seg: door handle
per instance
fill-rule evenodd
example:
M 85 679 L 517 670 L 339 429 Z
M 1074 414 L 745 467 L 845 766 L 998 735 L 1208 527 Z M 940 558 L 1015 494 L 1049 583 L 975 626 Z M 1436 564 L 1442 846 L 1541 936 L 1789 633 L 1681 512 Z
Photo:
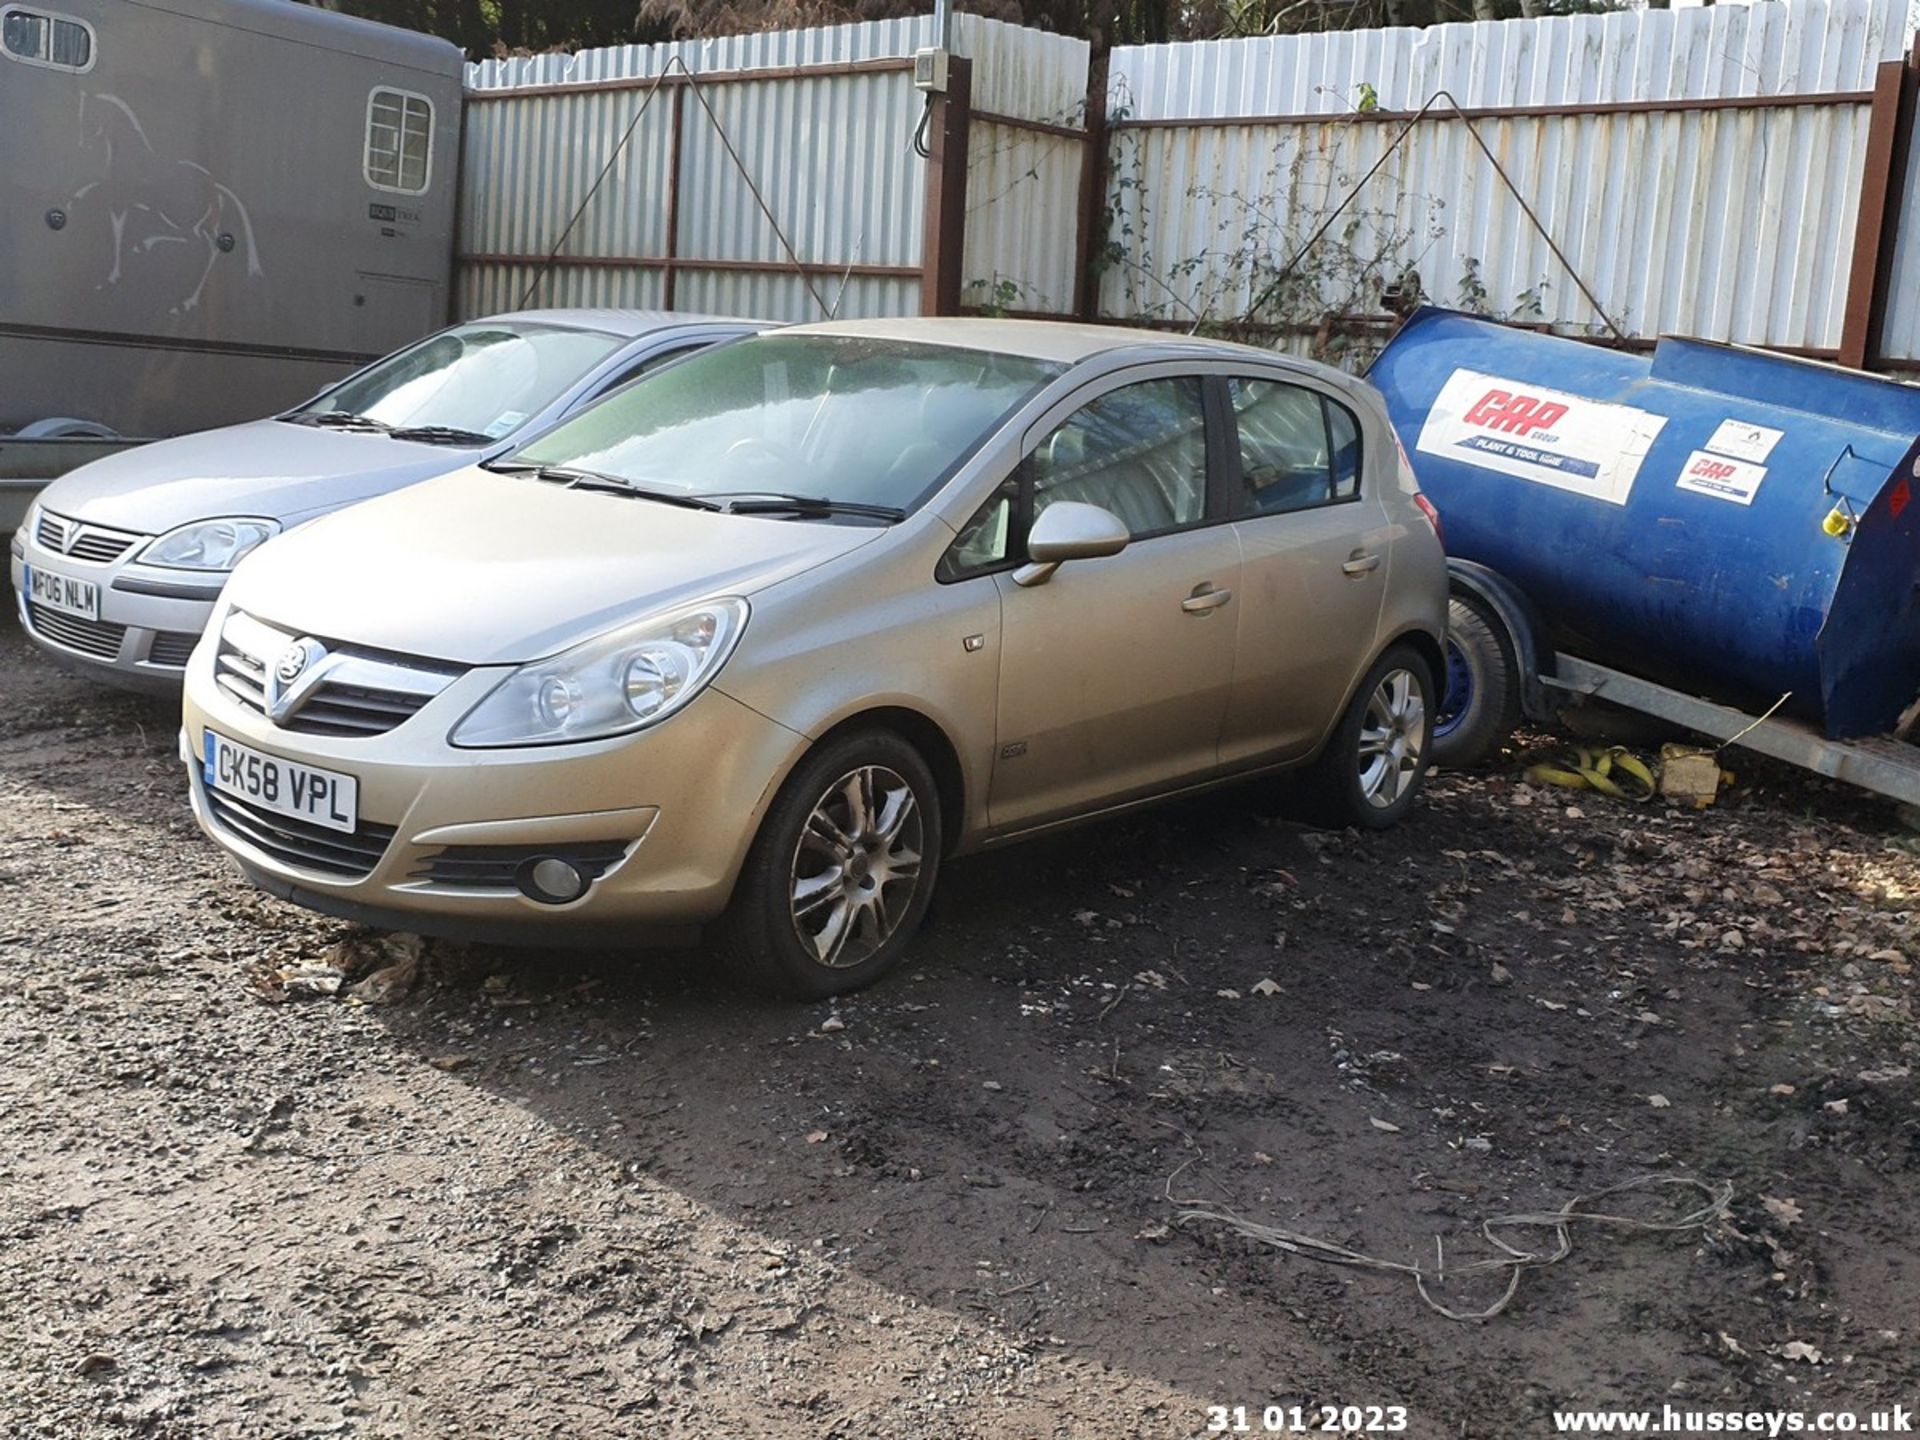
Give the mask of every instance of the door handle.
M 1182 609 L 1191 614 L 1206 614 L 1228 603 L 1232 597 L 1232 591 L 1225 589 L 1216 589 L 1210 583 L 1204 582 L 1195 588 L 1189 597 L 1182 601 Z
M 1349 577 L 1358 578 L 1378 569 L 1381 558 L 1378 553 L 1356 549 L 1342 565 L 1343 572 Z

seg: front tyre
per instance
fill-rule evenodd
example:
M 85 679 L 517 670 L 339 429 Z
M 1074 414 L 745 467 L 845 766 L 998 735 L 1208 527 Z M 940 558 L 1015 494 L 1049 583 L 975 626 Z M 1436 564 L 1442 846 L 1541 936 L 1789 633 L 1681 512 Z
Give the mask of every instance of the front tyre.
M 797 998 L 818 999 L 863 988 L 896 966 L 925 915 L 941 859 L 942 817 L 938 789 L 924 760 L 908 742 L 889 731 L 866 731 L 836 739 L 805 758 L 782 787 L 747 858 L 720 936 L 730 964 L 750 982 Z
M 1411 646 L 1397 645 L 1382 655 L 1360 685 L 1307 781 L 1315 819 L 1331 826 L 1383 830 L 1400 820 L 1413 805 L 1430 760 L 1435 685 L 1429 663 Z

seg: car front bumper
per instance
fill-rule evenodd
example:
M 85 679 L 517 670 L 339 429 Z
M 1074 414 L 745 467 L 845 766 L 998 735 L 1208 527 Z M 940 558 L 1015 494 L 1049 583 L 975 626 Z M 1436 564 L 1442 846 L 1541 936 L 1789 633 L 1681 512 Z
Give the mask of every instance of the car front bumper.
M 394 729 L 374 736 L 328 736 L 285 730 L 217 685 L 207 656 L 188 672 L 180 743 L 196 821 L 257 886 L 317 910 L 422 933 L 523 943 L 598 943 L 616 936 L 644 940 L 650 931 L 698 926 L 723 912 L 767 803 L 806 743 L 803 737 L 712 688 L 657 728 L 598 742 L 495 750 L 454 748 L 446 737 L 457 721 L 510 671 L 500 668 L 471 669 Z M 357 849 L 371 858 L 362 872 L 346 874 L 302 860 L 298 833 L 285 842 L 286 822 L 241 809 L 209 789 L 203 758 L 207 729 L 272 756 L 352 776 L 358 787 Z M 534 899 L 508 871 L 550 855 L 570 856 L 590 850 L 605 862 L 579 898 L 559 905 Z M 498 860 L 484 884 L 469 876 Z
M 10 545 L 10 578 L 16 612 L 26 634 L 42 652 L 67 669 L 126 688 L 165 693 L 179 690 L 186 658 L 209 622 L 226 576 L 160 570 L 122 558 L 103 564 L 82 561 L 42 546 L 32 534 L 17 531 Z M 44 612 L 26 598 L 26 566 L 90 581 L 99 587 L 99 619 L 87 620 Z

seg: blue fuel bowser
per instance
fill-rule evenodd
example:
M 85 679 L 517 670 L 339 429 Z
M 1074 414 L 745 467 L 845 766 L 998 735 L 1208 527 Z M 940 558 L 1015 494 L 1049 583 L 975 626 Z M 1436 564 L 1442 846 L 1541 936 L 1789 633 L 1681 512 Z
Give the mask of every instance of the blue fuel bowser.
M 1368 378 L 1382 391 L 1401 444 L 1442 519 L 1457 595 L 1476 605 L 1499 633 L 1526 689 L 1558 683 L 1696 725 L 1710 710 L 1741 718 L 1778 709 L 1771 737 L 1794 761 L 1837 774 L 1831 756 L 1815 761 L 1809 743 L 1885 736 L 1920 693 L 1920 387 L 1755 349 L 1663 338 L 1647 356 L 1429 307 L 1413 315 L 1374 363 Z M 1601 692 L 1595 674 L 1621 678 Z

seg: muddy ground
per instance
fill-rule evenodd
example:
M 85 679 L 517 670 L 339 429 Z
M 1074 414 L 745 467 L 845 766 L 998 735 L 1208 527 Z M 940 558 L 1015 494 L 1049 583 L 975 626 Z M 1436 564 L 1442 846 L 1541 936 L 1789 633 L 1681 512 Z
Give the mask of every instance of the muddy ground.
M 1912 964 L 1920 859 L 1891 815 L 1816 781 L 1754 767 L 1720 808 L 1696 814 L 1529 789 L 1514 772 L 1437 779 L 1413 822 L 1383 838 L 1314 834 L 1221 796 L 950 868 L 933 930 L 894 980 L 840 1004 L 792 1008 L 729 989 L 698 956 L 565 955 L 429 946 L 408 989 L 404 951 L 248 891 L 187 818 L 167 706 L 99 692 L 42 664 L 10 621 L 0 633 L 0 1432 L 12 1437 L 860 1437 L 1197 1436 L 1212 1405 L 1403 1405 L 1418 1439 L 1547 1435 L 1556 1405 L 1869 1410 L 1920 1400 L 1920 1081 Z M 1570 1259 L 1526 1276 L 1509 1310 L 1483 1325 L 1441 1319 L 1401 1276 L 1340 1270 L 1286 1255 L 1206 1221 L 1181 1225 L 1171 1194 L 1402 1261 L 1485 1257 L 1476 1225 L 1661 1171 L 1732 1183 L 1730 1214 L 1700 1233 L 1576 1233 Z M 357 976 L 400 956 L 390 1001 L 289 996 L 281 976 L 331 957 Z M 1477 1308 L 1499 1290 L 1486 1278 L 1434 1296 Z

